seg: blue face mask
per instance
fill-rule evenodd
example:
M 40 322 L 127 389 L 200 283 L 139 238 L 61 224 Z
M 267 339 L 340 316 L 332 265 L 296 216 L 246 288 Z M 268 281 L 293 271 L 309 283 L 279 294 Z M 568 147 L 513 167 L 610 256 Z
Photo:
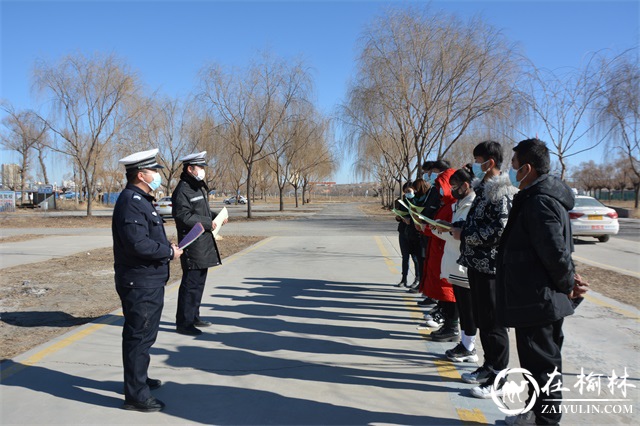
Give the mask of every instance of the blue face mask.
M 410 192 L 405 193 L 405 198 L 409 199 L 413 199 L 414 197 L 414 193 L 410 191 Z
M 472 165 L 472 169 L 474 176 L 482 180 L 486 174 L 486 173 L 487 172 L 482 170 L 482 165 L 486 164 L 489 160 L 486 161 L 482 163 L 473 163 Z
M 433 173 L 433 172 L 431 173 L 424 173 L 423 175 L 423 179 L 432 185 L 436 184 L 435 183 L 435 181 L 438 175 L 438 173 Z
M 521 180 L 517 180 L 516 176 L 517 176 L 518 171 L 524 167 L 524 165 L 517 169 L 518 170 L 511 168 L 508 173 L 510 181 L 512 185 L 518 188 L 519 188 L 522 181 L 526 178 L 529 173 L 526 174 Z
M 162 179 L 160 174 L 158 173 L 154 173 L 152 182 L 149 183 L 143 180 L 150 188 L 152 192 L 158 189 L 161 185 Z
M 444 196 L 444 192 L 443 188 L 440 188 L 439 191 L 440 196 L 442 197 Z

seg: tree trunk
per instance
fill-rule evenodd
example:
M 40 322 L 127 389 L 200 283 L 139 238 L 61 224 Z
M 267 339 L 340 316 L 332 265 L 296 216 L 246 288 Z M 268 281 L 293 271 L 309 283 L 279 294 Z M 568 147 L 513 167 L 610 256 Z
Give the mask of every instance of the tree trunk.
M 279 196 L 279 211 L 284 211 L 284 185 L 280 186 L 282 185 L 278 184 Z
M 87 217 L 91 217 L 92 215 L 92 207 L 93 199 L 92 195 L 93 189 L 93 182 L 89 181 L 87 172 L 84 172 L 84 177 L 86 185 L 87 197 L 86 195 L 87 207 Z
M 296 209 L 297 208 L 299 207 L 298 196 L 298 190 L 297 186 L 294 186 L 295 205 Z
M 247 168 L 247 180 L 246 184 L 247 202 L 247 218 L 251 219 L 252 217 L 252 203 L 251 199 L 250 194 L 251 185 L 252 163 L 249 163 L 249 165 Z M 236 202 L 238 199 L 238 197 L 236 197 Z
M 40 149 L 38 152 L 38 157 L 39 161 L 42 171 L 45 184 L 48 185 L 49 183 L 49 181 L 47 173 L 46 166 L 44 162 L 44 158 Z
M 23 160 L 20 172 L 20 178 L 21 182 L 20 186 L 21 190 L 21 205 L 24 205 L 25 200 L 26 196 L 25 190 L 26 186 L 26 174 L 28 162 L 28 158 L 26 152 L 23 156 Z

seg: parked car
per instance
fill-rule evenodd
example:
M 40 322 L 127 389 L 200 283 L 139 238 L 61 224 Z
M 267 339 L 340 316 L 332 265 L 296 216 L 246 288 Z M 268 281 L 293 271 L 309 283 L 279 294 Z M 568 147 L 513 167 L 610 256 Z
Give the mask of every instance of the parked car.
M 236 204 L 236 197 L 234 196 L 229 198 L 228 198 L 223 201 L 226 204 Z M 240 195 L 237 199 L 237 203 L 240 204 L 246 204 L 247 200 L 245 196 Z
M 583 196 L 575 196 L 575 207 L 569 213 L 573 236 L 589 236 L 597 238 L 601 242 L 607 242 L 611 235 L 616 235 L 619 231 L 618 213 L 613 209 L 605 206 L 593 197 Z
M 156 210 L 160 216 L 172 216 L 172 202 L 171 197 L 164 197 L 159 200 L 153 203 Z

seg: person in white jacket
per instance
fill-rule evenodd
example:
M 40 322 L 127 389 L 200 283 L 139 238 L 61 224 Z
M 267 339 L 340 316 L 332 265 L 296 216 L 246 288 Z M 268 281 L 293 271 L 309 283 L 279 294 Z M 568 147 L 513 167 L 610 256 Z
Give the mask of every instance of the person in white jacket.
M 475 347 L 475 338 L 477 330 L 473 317 L 470 288 L 467 273 L 467 268 L 457 263 L 460 253 L 460 241 L 455 239 L 448 229 L 435 227 L 434 235 L 446 241 L 441 266 L 441 278 L 445 278 L 448 282 L 452 284 L 459 313 L 461 331 L 461 340 L 455 347 L 444 352 L 448 359 L 455 362 L 478 362 L 478 357 Z M 475 193 L 471 185 L 473 175 L 470 164 L 456 171 L 450 178 L 452 195 L 459 201 L 452 205 L 453 215 L 451 223 L 457 223 L 464 222 L 475 197 Z

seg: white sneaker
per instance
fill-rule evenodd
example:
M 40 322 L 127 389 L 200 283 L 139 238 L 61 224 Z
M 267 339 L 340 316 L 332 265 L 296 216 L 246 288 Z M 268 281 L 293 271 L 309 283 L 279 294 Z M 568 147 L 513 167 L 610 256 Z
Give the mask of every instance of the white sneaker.
M 504 421 L 507 425 L 512 426 L 517 426 L 536 425 L 534 412 L 529 411 L 528 412 L 519 414 L 514 416 L 507 416 Z
M 484 399 L 489 399 L 493 396 L 491 395 L 492 390 L 493 382 L 475 387 L 471 389 L 471 395 L 477 398 Z M 504 392 L 502 389 L 496 389 L 495 394 L 500 397 L 503 396 Z

